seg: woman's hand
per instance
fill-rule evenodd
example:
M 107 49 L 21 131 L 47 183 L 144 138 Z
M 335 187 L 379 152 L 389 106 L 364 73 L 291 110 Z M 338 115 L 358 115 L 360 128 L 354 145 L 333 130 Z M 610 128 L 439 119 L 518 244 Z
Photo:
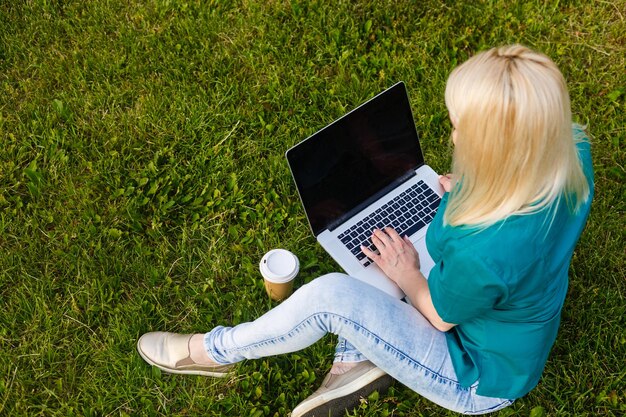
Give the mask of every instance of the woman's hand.
M 434 307 L 427 281 L 419 269 L 420 267 L 419 255 L 407 236 L 403 238 L 393 229 L 387 226 L 384 231 L 375 229 L 371 239 L 381 254 L 377 254 L 366 247 L 360 246 L 363 253 L 375 262 L 387 276 L 400 287 L 409 299 L 412 305 L 436 328 L 441 331 L 447 331 L 456 325 L 443 321 Z
M 377 254 L 365 246 L 360 246 L 363 253 L 375 262 L 387 276 L 395 282 L 402 288 L 401 279 L 414 276 L 419 270 L 420 266 L 419 255 L 413 245 L 407 237 L 402 238 L 392 227 L 387 227 L 383 230 L 375 229 L 372 237 L 372 241 L 381 254 Z
M 450 192 L 454 185 L 454 179 L 452 174 L 447 174 L 443 175 L 439 175 L 439 181 L 445 191 L 446 192 Z

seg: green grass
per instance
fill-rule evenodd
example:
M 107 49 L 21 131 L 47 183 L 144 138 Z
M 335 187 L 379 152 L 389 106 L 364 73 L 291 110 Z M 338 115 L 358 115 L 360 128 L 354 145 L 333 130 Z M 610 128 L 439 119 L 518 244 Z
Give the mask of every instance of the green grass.
M 442 95 L 449 70 L 481 49 L 518 41 L 545 52 L 557 62 L 569 82 L 575 119 L 588 125 L 592 135 L 597 190 L 591 217 L 574 257 L 561 330 L 539 386 L 498 416 L 621 416 L 626 412 L 625 249 L 626 4 L 623 0 L 543 2 L 467 1 L 269 1 L 132 0 L 86 1 L 32 0 L 0 4 L 0 416 L 115 416 L 140 415 L 283 416 L 314 389 L 329 368 L 334 338 L 330 337 L 300 353 L 242 363 L 230 381 L 163 375 L 140 360 L 134 346 L 139 335 L 150 330 L 201 332 L 218 323 L 233 324 L 252 319 L 269 308 L 256 265 L 265 250 L 286 247 L 299 255 L 303 267 L 297 285 L 338 268 L 311 237 L 284 159 L 284 151 L 330 121 L 397 81 L 406 80 L 427 160 L 437 171 L 446 171 L 450 162 L 449 125 Z M 354 416 L 446 416 L 450 414 L 399 384 L 386 396 L 368 398 Z

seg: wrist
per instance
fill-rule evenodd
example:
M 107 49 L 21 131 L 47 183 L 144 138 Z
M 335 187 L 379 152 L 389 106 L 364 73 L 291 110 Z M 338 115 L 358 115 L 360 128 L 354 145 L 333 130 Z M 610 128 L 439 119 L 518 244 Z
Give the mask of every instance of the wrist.
M 395 281 L 398 286 L 402 289 L 405 294 L 408 294 L 416 290 L 419 285 L 421 280 L 425 280 L 425 278 L 419 269 L 415 269 L 417 270 L 410 271 L 399 276 Z

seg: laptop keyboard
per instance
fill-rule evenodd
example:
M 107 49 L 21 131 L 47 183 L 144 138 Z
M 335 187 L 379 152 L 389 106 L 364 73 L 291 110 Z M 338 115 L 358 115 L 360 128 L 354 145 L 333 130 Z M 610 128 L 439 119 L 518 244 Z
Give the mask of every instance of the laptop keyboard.
M 382 229 L 388 226 L 396 230 L 400 236 L 411 235 L 429 223 L 435 215 L 441 199 L 437 194 L 421 180 L 390 201 L 337 236 L 341 241 L 359 261 L 365 268 L 373 262 L 360 249 L 361 245 L 369 248 L 377 253 L 378 252 L 371 240 L 373 229 Z

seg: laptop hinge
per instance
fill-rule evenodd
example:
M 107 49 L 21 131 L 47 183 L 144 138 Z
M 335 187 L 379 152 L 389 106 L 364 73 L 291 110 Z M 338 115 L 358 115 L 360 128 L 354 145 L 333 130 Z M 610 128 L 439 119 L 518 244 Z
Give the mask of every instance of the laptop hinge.
M 367 199 L 365 201 L 343 215 L 327 226 L 327 230 L 333 231 L 343 223 L 374 202 L 383 197 L 394 189 L 417 175 L 415 170 L 412 169 L 400 177 L 395 180 L 387 186 Z

